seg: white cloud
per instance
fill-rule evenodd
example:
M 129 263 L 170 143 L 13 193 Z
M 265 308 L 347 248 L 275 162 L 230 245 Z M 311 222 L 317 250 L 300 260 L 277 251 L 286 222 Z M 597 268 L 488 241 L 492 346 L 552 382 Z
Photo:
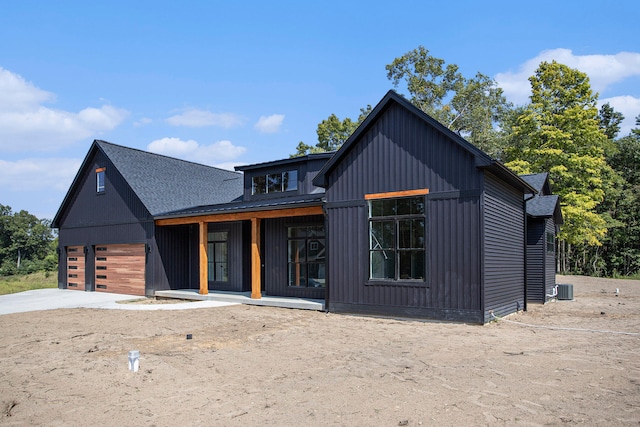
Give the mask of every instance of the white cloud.
M 138 120 L 133 123 L 134 126 L 137 127 L 145 126 L 150 124 L 154 121 L 150 118 L 146 118 L 146 117 Z
M 231 142 L 226 140 L 219 141 L 209 145 L 202 145 L 194 140 L 190 140 L 184 141 L 178 138 L 172 137 L 167 137 L 153 141 L 148 145 L 147 149 L 154 153 L 166 155 L 213 166 L 223 164 L 240 156 L 246 151 L 246 147 L 236 146 Z
M 216 127 L 231 128 L 242 125 L 244 121 L 241 116 L 231 113 L 214 113 L 206 110 L 190 109 L 180 114 L 169 117 L 166 121 L 171 125 L 176 126 L 197 127 L 218 126 Z
M 67 191 L 82 162 L 82 159 L 66 158 L 29 158 L 13 161 L 0 160 L 0 187 L 7 190 L 14 191 L 34 191 L 46 189 L 51 189 L 63 192 Z
M 38 88 L 20 76 L 5 69 L 0 66 L 0 93 L 2 93 L 2 97 L 0 97 L 0 111 L 15 110 L 28 110 L 44 102 L 51 102 L 55 100 L 55 96 L 51 93 Z
M 632 96 L 616 96 L 614 97 L 606 98 L 599 100 L 599 106 L 608 102 L 613 107 L 615 111 L 621 112 L 625 118 L 620 127 L 620 131 L 617 137 L 622 137 L 626 136 L 630 133 L 631 129 L 636 127 L 635 122 L 635 117 L 640 115 L 640 98 L 636 98 Z
M 281 114 L 275 114 L 268 116 L 261 116 L 257 122 L 254 127 L 259 131 L 263 133 L 275 133 L 279 131 L 285 116 Z
M 235 166 L 239 166 L 247 164 L 244 162 L 221 162 L 223 163 L 218 163 L 210 165 L 218 168 L 227 170 L 231 171 L 235 171 Z
M 0 151 L 49 151 L 58 149 L 84 139 L 95 137 L 102 132 L 110 130 L 119 125 L 129 113 L 125 110 L 106 105 L 99 108 L 88 107 L 76 113 L 47 107 L 41 104 L 55 100 L 54 95 L 38 88 L 18 75 L 0 67 L 0 136 Z
M 507 99 L 517 104 L 523 104 L 527 102 L 530 94 L 530 83 L 527 79 L 533 75 L 541 62 L 545 61 L 549 62 L 553 60 L 586 73 L 589 77 L 592 89 L 596 92 L 602 93 L 611 85 L 619 82 L 629 77 L 640 75 L 640 53 L 630 52 L 620 52 L 614 55 L 575 55 L 571 50 L 558 48 L 544 51 L 521 65 L 516 72 L 510 71 L 496 74 L 495 79 L 504 92 Z

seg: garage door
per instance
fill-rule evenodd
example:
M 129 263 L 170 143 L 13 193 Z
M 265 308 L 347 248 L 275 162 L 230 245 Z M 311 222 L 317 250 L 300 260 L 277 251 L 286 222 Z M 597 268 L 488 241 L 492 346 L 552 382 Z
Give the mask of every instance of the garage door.
M 75 290 L 85 290 L 85 261 L 84 246 L 69 246 L 66 248 L 67 260 L 67 288 Z
M 115 244 L 111 245 L 95 245 L 95 285 L 96 291 L 127 294 L 134 295 L 145 295 L 145 244 Z

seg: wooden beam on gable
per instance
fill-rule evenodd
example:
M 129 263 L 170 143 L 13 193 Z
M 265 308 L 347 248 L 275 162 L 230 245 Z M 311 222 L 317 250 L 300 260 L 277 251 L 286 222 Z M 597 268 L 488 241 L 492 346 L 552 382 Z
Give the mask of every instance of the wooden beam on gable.
M 407 197 L 414 196 L 425 195 L 429 194 L 429 188 L 423 188 L 425 189 L 408 190 L 392 192 L 381 193 L 367 194 L 364 195 L 365 200 L 370 200 L 392 198 Z
M 197 224 L 199 224 L 199 293 L 203 295 L 208 295 L 208 258 L 207 251 L 208 235 L 208 231 L 207 222 L 201 221 Z
M 161 219 L 155 220 L 155 224 L 159 226 L 182 225 L 191 224 L 221 222 L 248 220 L 254 219 L 279 218 L 300 216 L 313 215 L 323 215 L 322 206 L 310 206 L 304 207 L 246 212 L 210 214 L 206 215 Z

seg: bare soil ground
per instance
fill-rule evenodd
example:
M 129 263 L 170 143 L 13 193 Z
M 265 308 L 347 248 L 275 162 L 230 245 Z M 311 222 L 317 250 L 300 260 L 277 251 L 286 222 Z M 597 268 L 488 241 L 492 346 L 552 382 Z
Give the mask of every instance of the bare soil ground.
M 585 425 L 611 426 L 640 424 L 640 282 L 565 276 L 558 283 L 573 283 L 575 300 L 549 303 L 484 326 L 352 316 L 263 307 L 243 306 L 175 311 L 138 311 L 67 309 L 0 316 L 0 425 L 144 425 L 153 426 L 198 425 L 336 425 L 340 426 Z M 141 350 L 140 371 L 128 371 L 127 354 L 131 349 Z

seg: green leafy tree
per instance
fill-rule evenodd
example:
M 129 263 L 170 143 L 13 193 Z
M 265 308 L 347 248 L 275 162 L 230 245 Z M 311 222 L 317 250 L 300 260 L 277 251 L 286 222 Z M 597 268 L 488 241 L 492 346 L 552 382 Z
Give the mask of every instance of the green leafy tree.
M 51 247 L 54 236 L 48 220 L 41 220 L 24 210 L 14 214 L 9 206 L 0 205 L 0 274 L 11 274 L 23 272 L 28 273 L 45 268 L 45 258 L 55 256 L 55 247 Z M 51 268 L 51 258 L 47 264 Z
M 640 115 L 636 119 L 636 128 L 632 130 L 631 134 L 616 141 L 616 150 L 607 159 L 612 168 L 623 178 L 615 192 L 608 193 L 602 205 L 602 212 L 609 217 L 612 224 L 604 241 L 602 253 L 596 252 L 591 256 L 596 259 L 593 263 L 594 273 L 599 275 L 598 267 L 602 268 L 605 274 L 610 275 L 620 274 L 625 275 L 638 275 L 640 271 L 640 219 L 638 214 L 640 210 Z
M 606 221 L 597 211 L 597 207 L 603 200 L 606 191 L 610 189 L 616 174 L 606 163 L 605 154 L 609 141 L 601 127 L 596 106 L 597 96 L 593 94 L 586 74 L 553 61 L 541 63 L 533 76 L 529 78 L 532 88 L 531 103 L 522 110 L 509 134 L 509 145 L 505 150 L 507 165 L 517 173 L 549 172 L 554 191 L 560 195 L 565 223 L 559 236 L 562 243 L 581 247 L 600 245 L 607 230 Z M 566 249 L 571 257 L 571 245 Z M 566 247 L 561 244 L 561 252 Z
M 357 122 L 347 117 L 341 121 L 335 114 L 331 114 L 328 118 L 319 123 L 317 128 L 318 142 L 315 146 L 308 145 L 301 141 L 296 148 L 296 153 L 290 157 L 296 157 L 308 154 L 334 151 L 338 150 L 357 128 L 366 118 L 373 108 L 369 105 L 365 108 L 361 108 Z
M 445 64 L 445 60 L 431 56 L 423 46 L 419 47 L 397 58 L 386 66 L 388 80 L 389 78 L 397 89 L 402 81 L 405 85 L 411 102 L 425 112 L 453 131 L 463 136 L 472 143 L 492 156 L 497 157 L 501 156 L 502 140 L 496 127 L 505 117 L 513 106 L 506 99 L 494 80 L 481 73 L 477 73 L 474 77 L 467 79 L 459 71 L 459 67 L 454 64 Z
M 611 140 L 614 140 L 617 136 L 620 130 L 620 125 L 624 118 L 623 114 L 614 110 L 609 103 L 604 103 L 601 107 L 599 111 L 600 128 L 604 131 L 605 135 Z

